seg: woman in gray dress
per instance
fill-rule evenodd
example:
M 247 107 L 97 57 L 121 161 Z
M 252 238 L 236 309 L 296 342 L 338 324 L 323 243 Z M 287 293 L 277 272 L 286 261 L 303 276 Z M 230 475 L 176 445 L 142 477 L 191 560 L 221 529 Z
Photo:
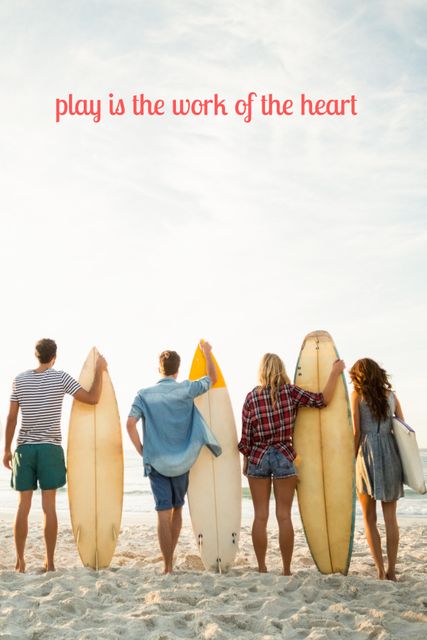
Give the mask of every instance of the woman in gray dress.
M 349 372 L 354 388 L 352 395 L 352 405 L 354 425 L 356 462 L 356 487 L 363 513 L 366 536 L 377 570 L 379 579 L 396 580 L 395 569 L 399 539 L 399 532 L 396 515 L 397 500 L 403 496 L 402 467 L 395 439 L 392 430 L 392 417 L 395 415 L 403 420 L 403 413 L 399 402 L 393 391 L 386 372 L 374 361 L 368 358 L 357 360 Z M 381 501 L 386 533 L 386 542 L 388 566 L 386 571 L 384 566 L 380 536 L 377 525 L 376 504 L 377 500 Z

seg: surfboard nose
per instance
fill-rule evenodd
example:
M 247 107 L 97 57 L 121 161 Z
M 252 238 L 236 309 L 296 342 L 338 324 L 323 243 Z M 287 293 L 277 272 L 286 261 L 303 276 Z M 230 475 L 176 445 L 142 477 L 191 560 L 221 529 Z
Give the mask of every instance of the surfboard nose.
M 204 355 L 199 344 L 195 352 L 192 363 L 189 376 L 189 380 L 196 380 L 206 375 L 207 375 L 206 360 Z M 221 370 L 212 352 L 211 354 L 216 369 L 217 375 L 217 381 L 212 388 L 216 388 L 227 387 Z
M 332 338 L 328 331 L 322 330 L 316 330 L 306 335 L 305 340 L 306 340 L 310 338 L 316 338 L 320 340 L 328 341 L 332 340 Z

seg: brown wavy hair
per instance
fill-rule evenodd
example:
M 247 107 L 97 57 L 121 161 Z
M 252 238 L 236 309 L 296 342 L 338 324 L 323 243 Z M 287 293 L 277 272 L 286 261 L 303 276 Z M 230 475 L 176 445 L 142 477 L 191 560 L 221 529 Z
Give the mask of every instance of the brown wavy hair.
M 261 360 L 259 368 L 259 381 L 262 388 L 270 387 L 270 395 L 273 406 L 275 406 L 277 402 L 277 398 L 279 387 L 285 384 L 290 384 L 290 380 L 287 374 L 284 363 L 278 355 L 270 353 L 266 353 Z
M 170 350 L 166 350 L 161 353 L 159 357 L 159 367 L 161 374 L 165 376 L 169 376 L 173 375 L 177 373 L 179 369 L 181 359 L 177 352 Z
M 50 362 L 57 354 L 57 346 L 54 340 L 45 338 L 38 341 L 35 346 L 35 354 L 41 365 L 42 364 L 46 364 Z
M 349 374 L 355 390 L 359 396 L 363 398 L 374 416 L 379 420 L 387 418 L 389 411 L 388 394 L 393 390 L 387 372 L 382 368 L 373 360 L 369 358 L 361 358 L 350 369 Z

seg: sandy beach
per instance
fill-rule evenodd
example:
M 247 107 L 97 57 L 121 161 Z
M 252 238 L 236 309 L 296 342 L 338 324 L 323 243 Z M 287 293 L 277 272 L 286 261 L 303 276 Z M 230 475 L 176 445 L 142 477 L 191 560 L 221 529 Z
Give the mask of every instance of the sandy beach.
M 277 530 L 272 523 L 270 529 L 269 574 L 258 575 L 250 537 L 250 522 L 245 522 L 241 532 L 240 549 L 235 566 L 227 575 L 206 574 L 198 556 L 189 521 L 185 524 L 177 551 L 176 572 L 171 576 L 163 576 L 154 520 L 139 525 L 136 517 L 125 520 L 111 569 L 96 572 L 81 567 L 69 524 L 61 522 L 56 558 L 57 572 L 42 575 L 43 545 L 41 514 L 32 515 L 27 551 L 28 572 L 19 576 L 13 571 L 14 555 L 11 513 L 0 520 L 2 547 L 0 562 L 0 638 L 4 640 L 93 639 L 140 638 L 164 640 L 175 638 L 227 639 L 232 638 L 279 638 L 320 640 L 332 638 L 373 639 L 403 638 L 421 640 L 427 636 L 427 611 L 426 522 L 401 521 L 401 543 L 398 567 L 399 583 L 377 581 L 360 522 L 356 524 L 354 550 L 349 575 L 322 576 L 313 565 L 301 528 L 297 527 L 292 577 L 286 579 L 280 575 Z

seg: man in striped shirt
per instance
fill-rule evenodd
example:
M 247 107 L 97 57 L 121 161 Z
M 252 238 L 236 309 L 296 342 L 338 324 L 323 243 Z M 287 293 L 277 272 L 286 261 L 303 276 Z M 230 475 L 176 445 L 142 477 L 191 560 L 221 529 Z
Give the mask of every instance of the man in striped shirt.
M 46 550 L 45 571 L 54 571 L 54 553 L 57 539 L 56 490 L 66 484 L 66 474 L 64 454 L 61 444 L 61 414 L 64 395 L 69 394 L 79 401 L 89 404 L 97 404 L 102 390 L 102 373 L 108 367 L 105 359 L 100 356 L 97 361 L 94 381 L 89 392 L 82 388 L 79 383 L 66 373 L 53 369 L 56 358 L 57 346 L 52 339 L 42 339 L 36 345 L 36 356 L 39 362 L 39 367 L 21 373 L 14 379 L 5 437 L 4 466 L 12 471 L 11 486 L 19 492 L 19 501 L 14 530 L 17 560 L 16 571 L 25 572 L 24 550 L 28 531 L 28 516 L 30 511 L 33 492 L 39 486 L 42 493 L 42 505 L 45 520 L 44 531 Z M 19 409 L 21 409 L 22 418 L 17 440 L 17 447 L 12 456 L 12 443 L 17 423 Z

